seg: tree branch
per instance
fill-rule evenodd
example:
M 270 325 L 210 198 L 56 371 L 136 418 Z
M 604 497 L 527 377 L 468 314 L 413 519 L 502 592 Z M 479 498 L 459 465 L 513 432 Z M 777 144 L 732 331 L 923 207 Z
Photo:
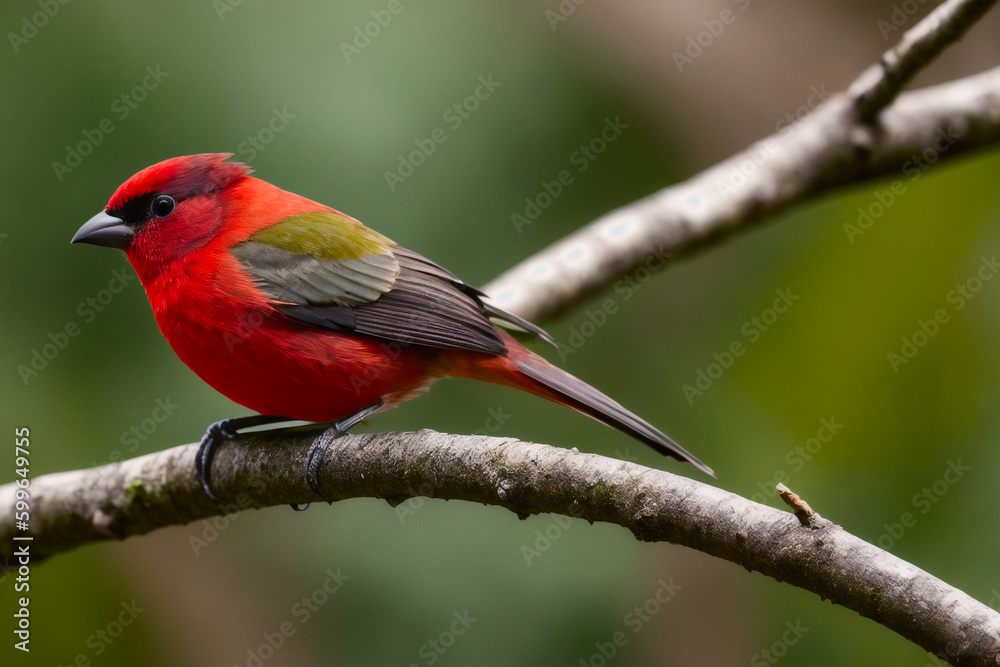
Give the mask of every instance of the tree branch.
M 610 212 L 510 269 L 484 288 L 496 304 L 534 321 L 550 316 L 602 288 L 655 256 L 674 255 L 697 250 L 733 231 L 744 230 L 787 207 L 840 187 L 892 174 L 908 179 L 915 160 L 940 163 L 1000 140 L 1000 68 L 952 82 L 898 95 L 899 87 L 957 37 L 996 0 L 948 0 L 904 35 L 899 45 L 861 75 L 847 92 L 836 93 L 804 118 L 691 178 Z M 868 115 L 894 100 L 874 121 Z
M 285 438 L 278 447 L 272 438 L 254 433 L 221 446 L 211 473 L 218 494 L 233 501 L 216 507 L 204 494 L 194 473 L 194 444 L 98 468 L 47 475 L 30 481 L 32 558 L 60 553 L 94 541 L 124 537 L 248 508 L 360 497 L 386 498 L 393 505 L 415 495 L 480 502 L 505 507 L 523 517 L 544 511 L 621 525 L 641 540 L 680 543 L 814 592 L 882 624 L 955 665 L 994 665 L 1000 662 L 1000 614 L 915 567 L 802 510 L 803 527 L 792 515 L 694 481 L 626 462 L 508 439 L 420 432 L 349 436 L 327 442 L 329 454 L 320 472 L 322 497 L 315 496 L 302 481 L 309 438 Z M 847 92 L 834 95 L 803 120 L 686 181 L 610 213 L 504 274 L 487 288 L 501 306 L 533 319 L 562 309 L 655 255 L 694 250 L 730 231 L 742 229 L 783 208 L 837 187 L 904 170 L 914 157 L 933 150 L 936 163 L 1000 140 L 1000 68 L 950 83 L 900 95 L 899 90 L 913 74 L 965 31 L 995 0 L 949 0 L 914 27 L 880 63 L 865 71 Z M 14 512 L 16 485 L 0 486 L 0 532 L 0 556 L 10 564 L 18 546 Z
M 996 0 L 947 0 L 935 9 L 912 29 L 904 34 L 899 43 L 883 55 L 880 61 L 863 72 L 849 89 L 849 95 L 862 121 L 869 122 L 896 97 L 903 86 L 920 70 L 940 54 L 947 46 L 956 41 L 995 4 Z
M 813 514 L 806 528 L 793 515 L 692 480 L 620 460 L 511 439 L 426 432 L 354 435 L 335 439 L 323 433 L 328 452 L 320 472 L 322 496 L 315 496 L 302 479 L 311 438 L 286 439 L 279 447 L 267 436 L 252 433 L 220 447 L 213 470 L 215 491 L 227 501 L 216 507 L 202 492 L 193 465 L 197 444 L 187 445 L 90 470 L 45 475 L 31 481 L 33 552 L 42 555 L 58 553 L 86 543 L 138 534 L 223 513 L 231 515 L 244 509 L 362 497 L 385 498 L 394 506 L 416 495 L 502 506 L 521 516 L 548 512 L 624 526 L 642 541 L 666 541 L 694 548 L 815 593 L 882 624 L 955 665 L 995 665 L 1000 655 L 1000 614 L 936 578 Z M 0 555 L 11 556 L 15 531 L 12 512 L 0 514 Z M 13 504 L 13 485 L 0 486 L 0 508 Z

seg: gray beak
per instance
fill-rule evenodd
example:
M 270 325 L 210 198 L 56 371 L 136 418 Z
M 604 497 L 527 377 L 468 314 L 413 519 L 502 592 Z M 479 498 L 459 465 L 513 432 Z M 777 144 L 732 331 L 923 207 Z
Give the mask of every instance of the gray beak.
M 102 211 L 86 222 L 73 236 L 71 243 L 85 243 L 100 246 L 124 249 L 129 243 L 134 234 L 134 230 L 121 219 L 110 215 Z

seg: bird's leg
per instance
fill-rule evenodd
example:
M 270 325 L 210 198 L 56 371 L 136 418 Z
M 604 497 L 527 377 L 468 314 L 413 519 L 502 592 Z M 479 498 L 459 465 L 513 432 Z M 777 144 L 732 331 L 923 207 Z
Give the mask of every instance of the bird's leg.
M 213 493 L 210 483 L 211 464 L 218 446 L 224 441 L 233 439 L 237 436 L 240 429 L 256 426 L 295 420 L 287 418 L 261 415 L 250 416 L 223 420 L 212 424 L 207 430 L 201 441 L 195 460 L 196 471 L 202 486 L 207 495 L 215 502 L 219 502 L 219 498 Z
M 334 431 L 334 438 L 338 438 L 344 435 L 352 428 L 365 419 L 384 407 L 384 402 L 380 399 L 375 403 L 355 413 L 334 421 L 316 427 L 329 428 Z M 308 452 L 306 474 L 306 483 L 319 496 L 319 485 L 318 474 L 326 449 L 326 441 L 318 438 L 311 446 Z

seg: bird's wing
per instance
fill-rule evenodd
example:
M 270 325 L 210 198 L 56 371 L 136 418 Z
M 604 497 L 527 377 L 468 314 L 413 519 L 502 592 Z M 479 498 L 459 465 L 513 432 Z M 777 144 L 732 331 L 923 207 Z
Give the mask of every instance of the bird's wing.
M 481 301 L 482 293 L 428 259 L 399 246 L 347 216 L 326 212 L 315 212 L 289 217 L 259 232 L 230 250 L 256 284 L 272 298 L 276 309 L 295 321 L 332 330 L 358 333 L 407 344 L 505 354 L 506 347 L 489 317 L 494 317 L 550 339 L 545 332 L 522 319 Z
M 449 283 L 475 300 L 487 316 L 496 320 L 501 324 L 525 331 L 539 338 L 552 345 L 557 346 L 555 340 L 543 329 L 521 317 L 497 307 L 484 299 L 488 299 L 487 295 L 479 289 L 465 283 L 452 273 L 428 259 L 417 253 L 402 247 L 394 246 L 393 251 L 402 266 L 435 276 Z
M 345 216 L 316 212 L 289 217 L 256 233 L 246 241 L 231 248 L 232 253 L 257 284 L 277 302 L 302 305 L 308 304 L 350 307 L 373 302 L 392 288 L 401 269 L 391 250 L 391 241 Z

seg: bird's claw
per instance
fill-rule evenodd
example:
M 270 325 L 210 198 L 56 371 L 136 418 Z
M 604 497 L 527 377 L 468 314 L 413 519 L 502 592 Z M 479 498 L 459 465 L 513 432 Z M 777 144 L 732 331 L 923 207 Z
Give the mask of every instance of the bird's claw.
M 234 439 L 237 435 L 236 430 L 231 427 L 231 420 L 224 420 L 211 424 L 202 438 L 196 456 L 195 463 L 196 471 L 203 489 L 208 497 L 215 502 L 221 502 L 212 490 L 210 480 L 211 464 L 218 446 L 224 441 Z
M 321 495 L 319 485 L 319 469 L 323 462 L 327 449 L 327 441 L 326 434 L 329 433 L 332 437 L 329 439 L 335 439 L 343 436 L 347 432 L 342 430 L 336 425 L 334 425 L 312 443 L 307 455 L 307 462 L 305 480 L 310 489 L 317 495 Z
M 326 452 L 328 440 L 336 439 L 348 433 L 351 428 L 366 418 L 382 409 L 386 404 L 380 399 L 373 404 L 357 412 L 330 423 L 328 429 L 312 443 L 308 452 L 305 480 L 310 489 L 317 495 L 321 495 L 319 487 L 319 470 Z M 327 433 L 333 437 L 327 438 Z

